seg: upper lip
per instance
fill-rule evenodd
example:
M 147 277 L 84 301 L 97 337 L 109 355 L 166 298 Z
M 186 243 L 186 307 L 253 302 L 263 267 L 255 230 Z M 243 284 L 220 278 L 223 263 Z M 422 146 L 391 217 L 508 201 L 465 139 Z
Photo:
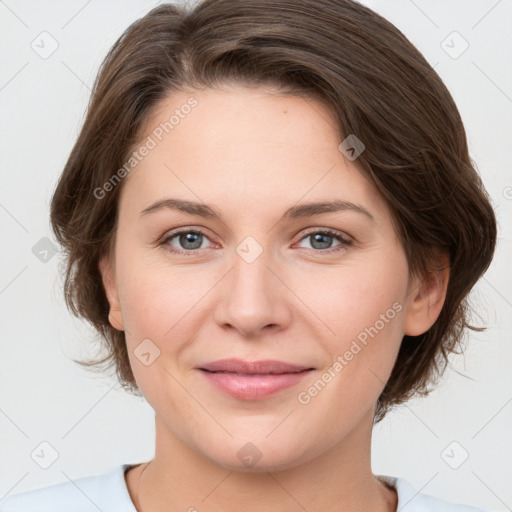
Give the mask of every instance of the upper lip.
M 313 368 L 305 366 L 274 360 L 246 361 L 232 358 L 230 359 L 224 359 L 211 362 L 201 365 L 199 369 L 215 372 L 225 372 L 247 374 L 272 374 L 295 373 Z

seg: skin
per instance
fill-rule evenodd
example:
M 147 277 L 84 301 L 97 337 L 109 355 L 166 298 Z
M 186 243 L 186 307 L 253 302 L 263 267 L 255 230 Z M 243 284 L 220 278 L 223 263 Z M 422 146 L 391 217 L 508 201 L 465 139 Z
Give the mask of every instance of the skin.
M 429 329 L 438 316 L 445 297 L 449 268 L 427 283 L 409 277 L 405 254 L 392 224 L 389 209 L 375 187 L 360 173 L 357 161 L 350 161 L 337 149 L 342 139 L 327 108 L 316 100 L 280 95 L 267 88 L 226 87 L 170 94 L 148 120 L 141 141 L 193 95 L 199 104 L 130 172 L 121 192 L 115 251 L 99 265 L 110 306 L 110 322 L 116 329 L 125 330 L 129 357 L 138 386 L 155 412 L 156 432 L 155 456 L 142 476 L 138 507 L 145 512 L 196 509 L 201 511 L 396 510 L 396 493 L 379 482 L 371 472 L 370 452 L 374 407 L 392 368 L 404 334 L 417 335 Z M 232 398 L 210 385 L 196 365 L 228 357 L 250 360 L 275 359 L 316 368 L 302 382 L 261 401 L 245 401 Z M 349 349 L 352 341 L 398 301 L 401 309 L 308 404 L 300 404 L 297 395 L 311 386 Z M 340 199 L 363 206 L 375 220 L 355 211 L 340 211 L 280 221 L 284 210 L 299 203 L 336 200 Z M 168 209 L 142 216 L 141 210 L 166 196 L 209 204 L 222 215 L 222 221 Z M 173 254 L 172 249 L 188 251 L 178 236 L 159 245 L 174 228 L 201 230 L 205 235 L 196 254 Z M 247 263 L 235 250 L 247 236 L 253 236 L 263 251 L 253 263 Z M 329 227 L 354 242 L 338 251 L 341 241 L 327 237 L 329 248 L 322 248 L 310 235 Z M 133 353 L 144 338 L 159 348 L 161 354 L 147 367 Z M 262 453 L 259 462 L 248 468 L 236 454 L 249 441 Z M 129 492 L 134 502 L 141 468 L 137 465 L 125 474 Z

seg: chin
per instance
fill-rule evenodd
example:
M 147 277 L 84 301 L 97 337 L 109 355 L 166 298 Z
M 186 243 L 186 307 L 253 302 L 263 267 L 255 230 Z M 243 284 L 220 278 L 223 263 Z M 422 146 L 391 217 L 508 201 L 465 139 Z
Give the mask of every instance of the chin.
M 201 453 L 214 463 L 230 471 L 242 473 L 263 473 L 287 470 L 307 461 L 308 457 L 304 451 L 305 444 L 294 440 L 293 444 L 288 444 L 279 438 L 273 439 L 260 439 L 252 441 L 240 438 L 230 439 L 222 452 L 218 450 L 220 444 L 212 443 Z M 210 451 L 212 446 L 218 449 L 214 452 Z

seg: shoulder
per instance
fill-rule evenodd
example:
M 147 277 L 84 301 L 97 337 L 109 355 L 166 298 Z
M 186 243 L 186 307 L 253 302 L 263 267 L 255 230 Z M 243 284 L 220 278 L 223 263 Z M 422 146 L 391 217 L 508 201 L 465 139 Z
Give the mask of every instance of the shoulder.
M 398 497 L 397 511 L 404 512 L 494 512 L 490 510 L 486 510 L 463 504 L 452 503 L 430 495 L 418 492 L 406 479 L 379 475 L 379 479 L 383 480 L 395 487 Z
M 130 498 L 124 477 L 124 471 L 131 465 L 125 464 L 114 468 L 102 474 L 84 477 L 25 492 L 14 494 L 9 494 L 5 497 L 0 499 L 0 512 L 70 512 L 97 512 L 101 510 L 105 512 L 137 512 Z

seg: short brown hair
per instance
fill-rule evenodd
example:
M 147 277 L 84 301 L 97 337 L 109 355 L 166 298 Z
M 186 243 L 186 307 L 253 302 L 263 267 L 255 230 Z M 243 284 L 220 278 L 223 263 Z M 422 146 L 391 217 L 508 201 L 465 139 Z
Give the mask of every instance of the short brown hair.
M 115 330 L 108 321 L 109 307 L 98 266 L 100 256 L 111 253 L 116 232 L 119 196 L 123 182 L 101 199 L 94 194 L 126 161 L 141 136 L 144 123 L 158 103 L 174 91 L 218 86 L 224 83 L 277 86 L 287 93 L 323 100 L 332 113 L 343 138 L 353 133 L 366 145 L 357 162 L 387 202 L 408 261 L 410 275 L 427 277 L 433 269 L 434 251 L 440 249 L 449 255 L 450 275 L 446 299 L 438 319 L 428 331 L 417 337 L 404 336 L 393 371 L 378 401 L 375 418 L 381 420 L 392 405 L 402 403 L 416 393 L 426 394 L 444 370 L 450 353 L 458 351 L 466 329 L 483 330 L 470 324 L 468 293 L 489 266 L 496 244 L 496 219 L 487 194 L 469 156 L 465 132 L 459 112 L 445 85 L 423 56 L 397 28 L 375 12 L 353 0 L 203 0 L 190 9 L 179 5 L 160 5 L 131 25 L 111 48 L 98 73 L 83 126 L 58 183 L 51 204 L 51 225 L 65 252 L 65 299 L 72 313 L 87 320 L 99 331 L 106 355 L 98 361 L 75 361 L 93 369 L 115 368 L 121 386 L 140 396 L 129 362 L 124 332 Z

